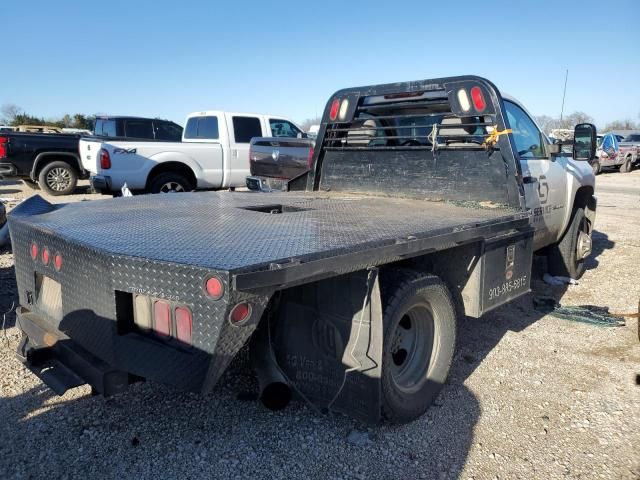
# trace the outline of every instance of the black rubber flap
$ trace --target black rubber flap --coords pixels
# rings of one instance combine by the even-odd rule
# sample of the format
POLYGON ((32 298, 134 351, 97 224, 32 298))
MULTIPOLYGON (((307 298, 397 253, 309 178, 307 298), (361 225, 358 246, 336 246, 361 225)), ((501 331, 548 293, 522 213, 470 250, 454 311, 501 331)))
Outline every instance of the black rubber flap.
POLYGON ((338 411, 368 423, 379 423, 381 394, 380 389, 382 342, 382 315, 377 270, 356 272, 285 291, 278 317, 276 318, 273 339, 276 358, 293 389, 299 395, 323 411, 338 411))

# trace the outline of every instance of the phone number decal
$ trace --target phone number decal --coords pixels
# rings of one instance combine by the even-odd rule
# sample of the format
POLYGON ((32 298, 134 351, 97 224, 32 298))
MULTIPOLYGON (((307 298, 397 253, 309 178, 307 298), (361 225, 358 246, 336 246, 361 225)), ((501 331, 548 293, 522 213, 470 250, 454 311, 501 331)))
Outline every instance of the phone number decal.
POLYGON ((518 278, 513 279, 498 286, 489 289, 489 299, 492 300, 513 292, 515 292, 521 289, 526 288, 527 284, 527 275, 524 275, 518 278))

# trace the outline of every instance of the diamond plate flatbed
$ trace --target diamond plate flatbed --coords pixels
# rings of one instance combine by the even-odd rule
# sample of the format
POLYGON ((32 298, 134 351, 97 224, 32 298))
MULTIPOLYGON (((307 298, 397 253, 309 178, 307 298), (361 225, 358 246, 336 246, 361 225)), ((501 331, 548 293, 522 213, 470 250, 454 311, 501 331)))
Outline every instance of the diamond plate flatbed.
MULTIPOLYGON (((383 263, 427 249, 438 250, 496 231, 503 231, 528 225, 528 214, 507 208, 495 208, 412 199, 329 193, 298 193, 202 192, 175 195, 143 196, 61 205, 49 212, 36 215, 40 204, 34 203, 25 214, 31 227, 53 232, 71 242, 76 242, 112 254, 227 271, 236 274, 237 289, 269 286, 267 271, 276 279, 275 271, 310 264, 316 265, 310 276, 317 276, 324 260, 338 258, 347 261, 332 267, 331 274, 354 271, 362 267, 363 256, 367 251, 366 265, 383 263), (269 213, 270 209, 283 213, 269 213)), ((294 279, 306 278, 304 273, 294 279)))

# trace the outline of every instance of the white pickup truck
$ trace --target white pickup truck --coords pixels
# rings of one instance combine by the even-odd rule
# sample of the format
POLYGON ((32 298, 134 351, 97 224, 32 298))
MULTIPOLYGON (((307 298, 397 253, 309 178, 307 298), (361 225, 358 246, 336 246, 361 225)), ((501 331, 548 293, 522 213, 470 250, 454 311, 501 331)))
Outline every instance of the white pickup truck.
POLYGON ((217 189, 243 187, 249 172, 249 145, 252 137, 274 136, 283 131, 302 132, 294 123, 279 116, 211 111, 203 111, 188 115, 181 142, 169 142, 125 141, 84 138, 80 140, 80 153, 83 167, 91 173, 91 182, 94 189, 104 193, 119 191, 125 183, 130 189, 155 193, 178 192, 199 189, 217 189))

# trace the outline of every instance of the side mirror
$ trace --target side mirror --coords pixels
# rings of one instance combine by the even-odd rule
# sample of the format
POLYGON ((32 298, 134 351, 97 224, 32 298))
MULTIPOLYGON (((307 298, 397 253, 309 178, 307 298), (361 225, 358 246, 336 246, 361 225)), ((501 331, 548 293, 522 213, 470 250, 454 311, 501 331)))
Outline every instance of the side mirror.
POLYGON ((595 158, 596 148, 596 128, 593 124, 587 123, 575 125, 574 133, 573 154, 573 159, 579 161, 590 161, 595 158))

